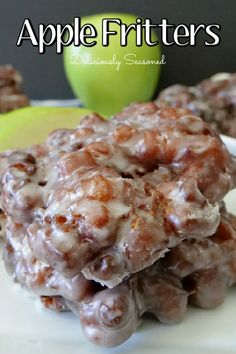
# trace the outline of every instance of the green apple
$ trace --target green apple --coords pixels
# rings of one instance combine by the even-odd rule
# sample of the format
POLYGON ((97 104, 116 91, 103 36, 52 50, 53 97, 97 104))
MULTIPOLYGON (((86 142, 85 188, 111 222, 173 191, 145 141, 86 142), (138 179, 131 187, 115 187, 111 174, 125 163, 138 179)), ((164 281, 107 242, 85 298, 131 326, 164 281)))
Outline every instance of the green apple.
MULTIPOLYGON (((96 39, 97 44, 92 47, 78 46, 71 45, 64 48, 64 65, 67 78, 76 97, 78 97, 85 106, 101 114, 109 116, 117 112, 132 102, 139 101, 147 101, 152 99, 158 80, 160 72, 160 65, 156 64, 142 65, 132 64, 132 60, 143 61, 155 61, 160 60, 161 56, 160 45, 149 47, 144 40, 142 46, 136 46, 136 36, 135 31, 130 31, 128 38, 128 44, 124 47, 120 46, 120 35, 110 35, 110 41, 107 47, 102 47, 102 19, 107 18, 119 18, 126 24, 136 23, 137 16, 126 14, 110 13, 81 18, 81 25, 89 23, 96 28, 98 35, 96 39), (114 57, 121 64, 101 64, 101 61, 105 61, 114 60, 114 57), (91 63, 96 59, 100 64, 91 63), (89 58, 90 64, 87 63, 89 58)), ((108 29, 119 31, 118 24, 111 23, 108 29)), ((157 39, 154 32, 152 34, 152 41, 157 39)))
POLYGON ((0 152, 4 151, 8 149, 18 148, 22 148, 43 142, 49 133, 55 129, 66 128, 75 128, 79 123, 81 117, 92 112, 86 109, 76 108, 46 107, 26 107, 0 116, 0 152))

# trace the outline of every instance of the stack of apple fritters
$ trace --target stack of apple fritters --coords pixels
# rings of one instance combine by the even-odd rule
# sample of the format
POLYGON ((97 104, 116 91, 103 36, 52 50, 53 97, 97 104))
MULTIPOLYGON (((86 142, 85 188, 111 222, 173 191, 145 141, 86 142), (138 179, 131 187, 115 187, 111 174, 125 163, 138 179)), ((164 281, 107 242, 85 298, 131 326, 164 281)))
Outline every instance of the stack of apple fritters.
POLYGON ((82 327, 87 337, 96 344, 107 346, 116 346, 128 339, 136 329, 144 313, 149 311, 162 323, 173 323, 182 320, 188 302, 206 308, 215 307, 223 301, 226 289, 236 281, 236 218, 228 214, 222 201, 227 192, 236 186, 236 163, 217 134, 204 122, 183 109, 159 108, 153 103, 132 105, 108 121, 95 114, 85 117, 78 128, 71 130, 59 130, 52 133, 44 144, 21 151, 9 151, 1 155, 0 162, 1 188, 0 207, 5 218, 3 235, 5 240, 4 260, 8 270, 15 280, 39 296, 46 307, 57 310, 70 310, 79 315, 82 327))

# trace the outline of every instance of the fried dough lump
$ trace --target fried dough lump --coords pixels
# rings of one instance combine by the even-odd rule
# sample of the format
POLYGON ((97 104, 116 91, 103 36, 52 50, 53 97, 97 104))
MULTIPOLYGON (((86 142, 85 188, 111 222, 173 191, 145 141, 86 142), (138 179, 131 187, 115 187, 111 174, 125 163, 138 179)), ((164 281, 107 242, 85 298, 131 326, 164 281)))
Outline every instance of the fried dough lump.
POLYGON ((24 151, 11 151, 1 155, 0 161, 1 187, 1 208, 8 219, 14 223, 24 225, 29 246, 35 256, 52 267, 65 278, 70 278, 82 273, 87 279, 96 281, 111 288, 119 284, 126 277, 152 265, 170 249, 178 245, 185 239, 202 239, 215 233, 220 221, 219 204, 227 192, 235 186, 235 179, 232 175, 232 170, 236 171, 235 163, 217 134, 204 122, 186 111, 167 108, 160 109, 153 103, 132 105, 109 121, 95 114, 85 117, 75 130, 62 130, 53 132, 44 144, 30 148, 24 151))

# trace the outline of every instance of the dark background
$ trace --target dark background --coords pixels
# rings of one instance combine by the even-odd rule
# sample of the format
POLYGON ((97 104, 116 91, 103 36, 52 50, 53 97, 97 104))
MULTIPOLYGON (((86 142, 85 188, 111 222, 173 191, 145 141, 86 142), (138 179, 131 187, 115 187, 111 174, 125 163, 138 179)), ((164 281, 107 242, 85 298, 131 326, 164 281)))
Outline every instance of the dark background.
POLYGON ((20 47, 16 47, 16 42, 23 22, 26 17, 30 18, 34 27, 40 23, 68 23, 72 22, 73 17, 105 12, 125 12, 134 13, 142 17, 150 17, 154 23, 159 23, 162 18, 167 18, 169 22, 174 24, 185 23, 205 24, 216 23, 222 25, 220 46, 214 47, 205 47, 202 43, 200 34, 198 38, 198 43, 196 47, 181 47, 175 46, 162 48, 168 62, 163 69, 161 80, 158 89, 162 88, 174 83, 192 84, 217 72, 227 71, 231 72, 236 71, 236 23, 235 19, 236 13, 236 0, 120 0, 0 0, 0 63, 10 63, 17 67, 23 74, 25 79, 25 90, 31 98, 66 98, 73 97, 64 75, 61 56, 55 53, 55 47, 47 48, 45 55, 39 55, 36 49, 27 41, 20 47))

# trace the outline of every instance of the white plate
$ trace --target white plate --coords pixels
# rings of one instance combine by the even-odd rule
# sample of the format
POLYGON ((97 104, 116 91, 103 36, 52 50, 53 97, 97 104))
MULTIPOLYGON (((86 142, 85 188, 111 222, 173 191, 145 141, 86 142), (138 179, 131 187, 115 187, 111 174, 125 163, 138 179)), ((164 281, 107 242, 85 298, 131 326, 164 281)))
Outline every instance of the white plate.
MULTIPOLYGON (((0 354, 97 354, 103 353, 150 354, 158 353, 163 354, 231 354, 236 353, 236 288, 231 289, 223 305, 214 310, 205 310, 189 308, 185 319, 181 324, 170 326, 161 325, 156 320, 146 320, 140 329, 124 344, 114 349, 97 348, 85 340, 81 331, 79 321, 72 313, 57 314, 43 309, 36 300, 18 286, 13 283, 6 273, 3 264, 0 262, 0 354)), ((226 197, 227 207, 236 214, 236 190, 226 197)), ((236 140, 226 137, 222 137, 230 150, 236 156, 236 140)))

